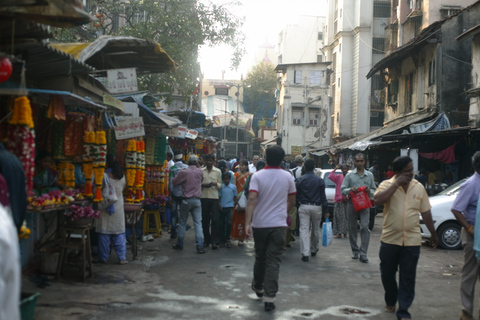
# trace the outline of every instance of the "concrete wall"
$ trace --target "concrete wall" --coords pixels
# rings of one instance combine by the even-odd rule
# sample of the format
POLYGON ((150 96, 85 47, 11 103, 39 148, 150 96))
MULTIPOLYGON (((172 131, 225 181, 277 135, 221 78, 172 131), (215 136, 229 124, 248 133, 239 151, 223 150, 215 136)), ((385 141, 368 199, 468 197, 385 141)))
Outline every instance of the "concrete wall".
MULTIPOLYGON (((318 40, 318 34, 320 31, 323 35, 326 20, 326 17, 310 16, 299 16, 297 24, 288 25, 280 32, 279 37, 278 50, 277 55, 279 60, 275 62, 280 64, 301 63, 313 63, 317 62, 317 55, 323 55, 322 51, 318 48, 322 48, 324 44, 324 40, 318 40)), ((323 61, 325 61, 325 57, 323 57, 323 61)), ((325 39, 325 34, 322 38, 325 39)))

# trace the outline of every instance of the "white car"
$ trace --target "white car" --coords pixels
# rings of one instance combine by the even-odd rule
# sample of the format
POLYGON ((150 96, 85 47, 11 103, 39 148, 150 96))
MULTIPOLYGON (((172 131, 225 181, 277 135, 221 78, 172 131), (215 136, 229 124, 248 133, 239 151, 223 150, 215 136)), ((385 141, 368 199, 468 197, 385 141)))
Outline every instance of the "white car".
MULTIPOLYGON (((437 233, 438 241, 438 245, 442 248, 450 250, 453 250, 462 248, 461 239, 461 226, 457 221, 451 210, 454 201, 459 191, 461 184, 467 180, 463 179, 454 184, 443 191, 431 197, 430 198, 430 203, 432 207, 431 211, 435 229, 437 233)), ((429 239, 431 235, 428 229, 424 223, 420 213, 420 222, 422 238, 429 239)))
MULTIPOLYGON (((325 192, 328 203, 328 208, 330 215, 332 221, 333 215, 334 202, 335 192, 335 187, 336 187, 335 183, 328 178, 333 169, 316 169, 315 174, 322 178, 325 183, 325 192)), ((376 207, 372 207, 370 210, 370 214, 369 229, 372 230, 374 226, 375 218, 378 211, 376 207)), ((342 172, 339 168, 335 173, 338 174, 342 174, 342 172)), ((351 172, 351 170, 348 171, 351 172)))

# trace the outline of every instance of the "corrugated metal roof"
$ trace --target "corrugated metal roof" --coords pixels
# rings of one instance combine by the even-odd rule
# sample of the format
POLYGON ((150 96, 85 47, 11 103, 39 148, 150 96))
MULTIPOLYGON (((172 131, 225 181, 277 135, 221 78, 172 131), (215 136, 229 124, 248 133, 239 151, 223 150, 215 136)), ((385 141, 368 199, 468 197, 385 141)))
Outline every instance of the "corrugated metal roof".
POLYGON ((15 42, 19 43, 43 39, 52 38, 53 36, 49 31, 47 26, 43 25, 19 18, 15 18, 7 16, 0 14, 0 28, 1 32, 0 37, 0 43, 3 45, 11 45, 12 41, 12 33, 13 33, 15 42))
POLYGON ((93 71, 96 69, 91 66, 74 58, 68 54, 40 43, 35 44, 19 45, 15 45, 15 53, 23 56, 26 61, 26 77, 32 79, 47 79, 52 77, 70 75, 81 73, 88 73, 93 71))
POLYGON ((67 44, 50 44, 48 45, 62 51, 74 54, 80 60, 100 70, 116 69, 123 68, 136 68, 137 74, 148 73, 162 73, 177 70, 179 66, 161 47, 159 43, 149 40, 132 37, 120 36, 102 36, 87 46, 84 44, 73 43, 67 44))

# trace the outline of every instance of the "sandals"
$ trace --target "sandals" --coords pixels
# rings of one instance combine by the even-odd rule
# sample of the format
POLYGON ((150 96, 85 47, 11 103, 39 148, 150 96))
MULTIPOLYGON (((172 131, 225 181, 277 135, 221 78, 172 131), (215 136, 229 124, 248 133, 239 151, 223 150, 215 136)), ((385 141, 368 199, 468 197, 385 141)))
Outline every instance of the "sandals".
POLYGON ((394 306, 387 306, 389 305, 385 306, 385 311, 389 313, 394 313, 396 311, 396 307, 394 306))
POLYGON ((120 265, 124 265, 130 263, 126 260, 123 260, 119 262, 120 265))

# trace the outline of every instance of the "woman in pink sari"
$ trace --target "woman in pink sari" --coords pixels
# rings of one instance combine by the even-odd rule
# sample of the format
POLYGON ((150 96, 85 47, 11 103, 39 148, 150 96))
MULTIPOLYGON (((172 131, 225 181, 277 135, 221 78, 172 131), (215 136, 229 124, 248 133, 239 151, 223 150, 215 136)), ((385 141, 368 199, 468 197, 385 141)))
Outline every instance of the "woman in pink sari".
POLYGON ((348 233, 348 222, 347 207, 348 197, 341 195, 341 186, 345 176, 348 172, 349 168, 347 164, 338 165, 330 174, 328 178, 336 184, 335 193, 334 203, 333 224, 333 230, 334 238, 341 238, 343 233, 344 238, 346 238, 348 233), (336 169, 341 169, 342 174, 336 174, 336 169))

